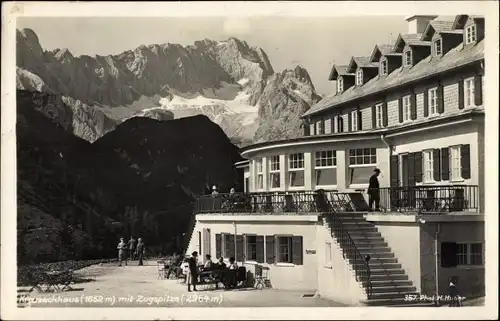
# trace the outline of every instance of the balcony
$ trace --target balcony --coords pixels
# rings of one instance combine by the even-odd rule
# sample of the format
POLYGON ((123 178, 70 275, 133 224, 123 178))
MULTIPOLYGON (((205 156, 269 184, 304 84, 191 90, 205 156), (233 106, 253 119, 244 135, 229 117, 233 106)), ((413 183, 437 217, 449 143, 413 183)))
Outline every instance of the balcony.
MULTIPOLYGON (((197 201, 197 214, 303 214, 327 212, 331 210, 338 212, 348 212, 352 211, 365 212, 370 210, 366 202, 368 198, 366 191, 344 192, 319 190, 319 191, 269 192, 223 194, 202 196, 197 201)), ((392 212, 405 212, 435 214, 440 214, 452 212, 479 212, 479 186, 467 185, 450 185, 448 186, 422 186, 387 188, 380 188, 380 204, 383 211, 392 212)))
POLYGON ((380 188, 380 206, 387 211, 399 212, 438 213, 461 212, 478 212, 480 207, 479 204, 479 187, 475 185, 456 185, 436 186, 416 186, 400 187, 380 188))

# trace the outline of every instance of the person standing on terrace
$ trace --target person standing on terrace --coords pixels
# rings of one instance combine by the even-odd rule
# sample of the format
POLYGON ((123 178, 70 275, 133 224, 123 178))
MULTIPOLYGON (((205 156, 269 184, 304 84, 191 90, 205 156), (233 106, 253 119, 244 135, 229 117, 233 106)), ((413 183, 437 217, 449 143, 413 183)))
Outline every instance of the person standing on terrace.
POLYGON ((370 177, 369 182, 368 190, 370 211, 373 211, 373 203, 375 203, 375 211, 380 211, 380 187, 378 179, 378 177, 380 174, 380 170, 377 168, 374 169, 374 174, 370 177))
POLYGON ((216 186, 214 185, 213 184, 212 191, 212 196, 214 196, 214 197, 218 195, 219 193, 216 186))

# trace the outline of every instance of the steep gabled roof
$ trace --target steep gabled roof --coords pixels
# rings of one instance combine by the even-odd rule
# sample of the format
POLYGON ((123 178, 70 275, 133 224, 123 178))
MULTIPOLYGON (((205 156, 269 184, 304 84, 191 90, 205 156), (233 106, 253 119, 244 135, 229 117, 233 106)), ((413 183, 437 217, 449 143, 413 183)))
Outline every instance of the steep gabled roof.
POLYGON ((393 48, 393 51, 399 53, 401 52, 400 48, 404 47, 404 44, 408 44, 410 46, 429 46, 432 44, 428 41, 423 41, 421 40, 422 34, 399 34, 393 48))
POLYGON ((453 26, 454 22, 450 21, 438 21, 434 20, 429 22, 425 30, 422 35, 421 40, 424 41, 429 41, 431 40, 434 33, 443 34, 441 33, 447 34, 445 33, 452 34, 462 34, 464 30, 457 29, 453 29, 453 26))
POLYGON ((384 55, 391 54, 393 46, 389 44, 380 44, 375 46, 370 57, 370 62, 378 62, 378 60, 376 60, 376 56, 378 52, 379 53, 383 56, 384 55))
POLYGON ((346 68, 347 70, 347 66, 343 65, 333 65, 328 80, 337 80, 338 76, 342 76, 349 75, 355 76, 353 75, 355 74, 347 73, 346 68))
POLYGON ((453 29, 463 29, 465 23, 469 17, 476 20, 484 20, 484 16, 478 15, 457 15, 453 23, 452 28, 453 29))
POLYGON ((419 62, 411 68, 398 68, 385 77, 376 77, 370 80, 361 87, 351 87, 339 95, 329 95, 310 108, 302 117, 310 115, 354 101, 368 96, 404 85, 419 81, 432 76, 479 61, 484 59, 484 41, 480 41, 477 45, 464 48, 461 44, 454 48, 438 59, 430 56, 419 62))
POLYGON ((352 57, 350 62, 347 68, 347 72, 352 73, 357 68, 368 68, 373 67, 377 68, 379 64, 370 62, 370 57, 352 57))

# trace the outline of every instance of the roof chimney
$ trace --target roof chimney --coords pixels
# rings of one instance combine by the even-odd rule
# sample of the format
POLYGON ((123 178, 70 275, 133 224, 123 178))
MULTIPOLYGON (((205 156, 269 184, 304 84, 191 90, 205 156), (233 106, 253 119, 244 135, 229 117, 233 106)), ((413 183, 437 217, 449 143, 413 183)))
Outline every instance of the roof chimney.
POLYGON ((437 16, 415 15, 413 16, 409 16, 405 19, 408 23, 408 33, 411 34, 418 34, 423 33, 429 21, 433 20, 439 16, 437 16))

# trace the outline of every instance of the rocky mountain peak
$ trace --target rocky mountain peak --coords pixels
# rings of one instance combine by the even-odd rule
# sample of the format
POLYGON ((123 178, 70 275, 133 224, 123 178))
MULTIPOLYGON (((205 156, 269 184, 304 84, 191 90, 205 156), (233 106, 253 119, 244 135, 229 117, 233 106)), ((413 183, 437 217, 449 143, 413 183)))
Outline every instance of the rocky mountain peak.
MULTIPOLYGON (((143 45, 119 54, 91 57, 87 55, 75 56, 66 48, 44 52, 35 33, 31 29, 17 31, 18 59, 17 85, 19 89, 47 91, 66 98, 66 103, 75 103, 81 111, 74 115, 81 115, 80 119, 90 121, 92 110, 99 111, 99 121, 74 128, 102 128, 106 132, 113 129, 116 124, 132 117, 147 117, 160 120, 182 117, 204 114, 219 125, 234 142, 240 140, 236 136, 243 135, 244 141, 251 142, 256 129, 256 117, 271 114, 277 117, 283 111, 305 109, 319 98, 306 69, 300 66, 276 73, 266 53, 262 48, 249 46, 247 42, 234 37, 221 41, 203 39, 186 46, 172 43, 143 45), (110 124, 110 128, 96 127, 96 124, 110 124), (300 108, 294 105, 301 100, 300 108), (267 110, 271 103, 272 108, 267 110)), ((77 133, 90 133, 86 140, 93 141, 100 136, 94 131, 81 130, 77 133)), ((263 125, 266 121, 261 119, 257 122, 263 125)))

